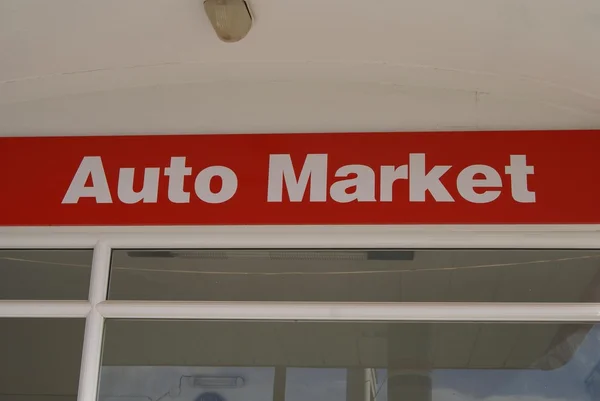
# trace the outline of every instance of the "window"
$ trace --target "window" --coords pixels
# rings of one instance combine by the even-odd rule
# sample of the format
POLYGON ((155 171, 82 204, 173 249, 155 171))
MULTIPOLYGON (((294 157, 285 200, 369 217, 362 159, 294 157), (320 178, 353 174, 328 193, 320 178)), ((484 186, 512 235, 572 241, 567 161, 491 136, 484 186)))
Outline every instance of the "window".
POLYGON ((0 318, 0 401, 76 401, 85 324, 85 319, 41 319, 19 318, 0 318))
POLYGON ((88 296, 91 270, 92 250, 0 250, 0 299, 11 300, 86 300, 88 296))
POLYGON ((410 400, 457 401, 486 400, 508 401, 519 400, 545 400, 594 401, 600 384, 594 373, 600 360, 600 331, 596 325, 548 323, 543 324, 363 322, 277 322, 108 320, 106 326, 99 401, 116 401, 120 397, 159 400, 266 400, 283 401, 410 400))
POLYGON ((122 300, 233 301, 309 301, 332 302, 598 302, 600 298, 600 251, 545 250, 222 250, 117 250, 113 251, 109 299, 122 300))
POLYGON ((427 238, 420 232, 395 234, 392 228, 370 237, 361 229, 346 227, 340 237, 324 233, 324 228, 305 228, 285 235, 255 234, 268 228, 207 229, 197 234, 125 234, 55 235, 21 238, 32 250, 16 250, 17 239, 0 233, 0 318, 0 401, 141 401, 233 401, 258 399, 268 401, 396 401, 403 398, 415 401, 594 401, 600 399, 600 352, 599 251, 582 249, 600 244, 600 232, 590 230, 567 234, 550 227, 536 232, 478 231, 427 230, 427 238), (436 245, 446 249, 421 249, 422 245, 436 245), (457 245, 482 249, 448 249, 457 245), (95 250, 71 249, 86 246, 95 250))
MULTIPOLYGON (((33 318, 25 316, 15 317, 0 317, 0 401, 76 401, 77 395, 85 325, 84 313, 76 318, 33 318)), ((88 296, 93 250, 0 250, 0 301, 0 307, 8 301, 8 307, 15 307, 17 314, 8 309, 9 315, 14 316, 23 313, 22 304, 13 305, 10 301, 25 301, 32 306, 31 310, 37 315, 43 315, 49 304, 44 302, 37 304, 32 300, 65 302, 60 305, 66 312, 71 305, 69 301, 87 300, 88 296)), ((53 315, 62 315, 57 312, 53 315)))

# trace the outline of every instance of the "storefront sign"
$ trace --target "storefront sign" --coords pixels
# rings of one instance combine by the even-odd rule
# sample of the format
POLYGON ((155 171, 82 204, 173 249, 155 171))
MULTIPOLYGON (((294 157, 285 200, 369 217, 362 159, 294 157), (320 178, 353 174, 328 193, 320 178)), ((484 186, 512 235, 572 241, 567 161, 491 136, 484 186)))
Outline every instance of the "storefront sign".
POLYGON ((174 225, 375 224, 600 224, 600 190, 596 184, 600 175, 600 162, 595 151, 600 148, 600 131, 537 131, 532 132, 408 133, 120 136, 31 138, 0 138, 0 225, 174 225))

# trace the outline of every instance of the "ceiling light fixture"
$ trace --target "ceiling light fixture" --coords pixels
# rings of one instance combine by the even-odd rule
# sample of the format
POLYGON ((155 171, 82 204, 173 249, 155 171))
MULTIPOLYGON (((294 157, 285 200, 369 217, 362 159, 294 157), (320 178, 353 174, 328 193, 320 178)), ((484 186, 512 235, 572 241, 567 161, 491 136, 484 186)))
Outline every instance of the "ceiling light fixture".
POLYGON ((204 0, 204 9, 218 37, 225 42, 236 42, 244 38, 252 27, 252 16, 248 4, 243 0, 204 0))
POLYGON ((379 261, 410 261, 414 260, 414 251, 406 250, 387 250, 383 249, 367 250, 287 250, 261 250, 257 249, 249 250, 223 250, 215 249, 213 250, 175 250, 171 251, 159 250, 148 250, 128 251, 127 256, 133 258, 168 258, 210 260, 245 259, 295 260, 304 260, 308 261, 315 260, 353 260, 358 261, 362 260, 379 261))
POLYGON ((239 376, 223 376, 219 377, 213 376, 192 376, 192 383, 194 387, 207 388, 239 388, 244 386, 245 382, 244 378, 239 376))

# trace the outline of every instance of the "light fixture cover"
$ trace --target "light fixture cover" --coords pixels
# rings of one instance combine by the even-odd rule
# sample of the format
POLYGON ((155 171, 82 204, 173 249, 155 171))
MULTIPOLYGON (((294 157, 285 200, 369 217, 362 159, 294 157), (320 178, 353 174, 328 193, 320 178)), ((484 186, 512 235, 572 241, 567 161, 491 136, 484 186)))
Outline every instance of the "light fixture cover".
POLYGON ((146 250, 128 251, 127 256, 133 258, 169 258, 211 260, 242 259, 298 260, 353 260, 357 261, 361 260, 380 261, 410 261, 414 260, 414 251, 409 250, 379 249, 374 249, 362 250, 358 249, 338 250, 311 250, 307 249, 289 250, 284 249, 276 250, 275 249, 269 250, 251 249, 243 250, 204 249, 202 250, 146 250))
POLYGON ((249 8, 247 4, 244 0, 204 0, 204 5, 205 11, 218 37, 225 42, 236 42, 244 38, 252 27, 252 16, 249 8))
POLYGON ((192 382, 194 387, 207 388, 239 388, 244 386, 245 382, 244 378, 239 376, 219 376, 221 377, 213 376, 192 376, 193 381, 192 382))

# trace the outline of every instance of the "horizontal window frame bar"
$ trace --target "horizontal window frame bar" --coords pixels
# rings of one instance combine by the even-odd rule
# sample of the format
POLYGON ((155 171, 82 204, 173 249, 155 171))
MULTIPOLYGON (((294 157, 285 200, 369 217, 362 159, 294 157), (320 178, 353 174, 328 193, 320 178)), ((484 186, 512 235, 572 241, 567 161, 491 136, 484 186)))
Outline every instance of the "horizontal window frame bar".
MULTIPOLYGON (((432 302, 412 303, 358 303, 276 302, 214 302, 192 301, 183 302, 171 301, 101 301, 94 307, 104 319, 205 320, 331 321, 390 321, 521 322, 600 322, 600 303, 436 303, 432 302)), ((0 318, 86 318, 92 310, 92 304, 86 301, 11 301, 1 300, 0 305, 0 318)))
POLYGON ((0 248, 13 249, 93 248, 100 240, 112 249, 133 248, 137 249, 230 248, 317 248, 392 248, 439 249, 600 249, 600 225, 549 225, 521 226, 517 225, 475 226, 373 226, 364 226, 270 226, 242 227, 238 226, 182 227, 114 227, 110 228, 94 227, 76 227, 0 228, 0 248))
POLYGON ((92 309, 92 305, 87 301, 42 301, 44 300, 28 301, 0 300, 0 318, 86 318, 92 309))
POLYGON ((328 303, 306 302, 193 302, 135 301, 103 301, 96 306, 96 310, 106 319, 198 320, 303 321, 357 321, 408 322, 412 321, 451 322, 600 322, 600 303, 577 304, 567 303, 328 303))

